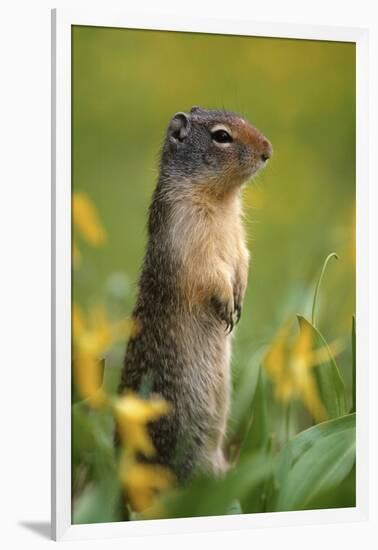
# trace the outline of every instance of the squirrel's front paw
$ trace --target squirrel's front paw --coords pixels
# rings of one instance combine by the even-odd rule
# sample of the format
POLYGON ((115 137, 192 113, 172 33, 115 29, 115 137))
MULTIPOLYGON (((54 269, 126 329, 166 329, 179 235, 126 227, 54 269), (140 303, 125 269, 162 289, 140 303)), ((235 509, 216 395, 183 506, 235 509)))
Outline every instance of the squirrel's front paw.
POLYGON ((228 334, 232 332, 234 325, 234 315, 235 311, 234 304, 234 299, 228 300, 221 300, 218 296, 213 296, 211 301, 216 313, 222 321, 226 322, 226 331, 228 334))

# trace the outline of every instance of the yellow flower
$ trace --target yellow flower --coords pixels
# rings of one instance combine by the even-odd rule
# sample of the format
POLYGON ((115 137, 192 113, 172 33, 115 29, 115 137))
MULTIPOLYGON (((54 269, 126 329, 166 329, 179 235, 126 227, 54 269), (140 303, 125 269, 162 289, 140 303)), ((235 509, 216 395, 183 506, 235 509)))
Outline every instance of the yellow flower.
POLYGON ((129 454, 141 452, 148 457, 153 456, 156 452, 154 448, 147 429, 147 424, 168 413, 170 408, 167 402, 157 397, 153 397, 148 400, 142 399, 135 395, 128 393, 115 400, 113 407, 115 418, 117 422, 121 440, 126 449, 129 454))
POLYGON ((120 466, 120 479, 125 491, 127 501, 135 512, 141 512, 151 507, 156 496, 173 485, 175 479, 172 473, 165 467, 158 465, 138 463, 125 454, 121 457, 120 466))
POLYGON ((132 393, 128 393, 115 399, 112 404, 113 414, 117 424, 123 448, 119 465, 119 475, 126 494, 127 501, 135 512, 141 512, 152 505, 154 497, 161 491, 171 486, 174 480, 173 474, 167 469, 159 465, 145 464, 136 461, 135 457, 138 453, 142 453, 147 457, 153 457, 156 452, 148 432, 147 426, 149 422, 153 421, 170 412, 170 407, 167 402, 160 398, 155 397, 145 400, 132 393))
POLYGON ((104 354, 116 340, 126 337, 132 322, 127 320, 116 323, 110 323, 104 310, 99 307, 93 308, 86 319, 78 306, 74 303, 72 311, 72 323, 74 348, 73 359, 73 372, 75 384, 79 392, 83 398, 88 399, 89 404, 95 407, 99 407, 103 405, 107 402, 107 398, 102 388, 102 370, 101 359, 104 354))
MULTIPOLYGON (((320 398, 315 378, 312 369, 328 359, 329 348, 324 347, 313 351, 313 337, 311 325, 304 325, 294 341, 290 337, 292 323, 289 319, 279 331, 272 346, 266 355, 263 364, 268 374, 274 382, 276 398, 285 404, 293 399, 299 398, 317 422, 325 421, 328 417, 327 412, 320 398)), ((340 346, 334 343, 331 350, 335 354, 340 352, 340 346)))
POLYGON ((72 210, 73 223, 81 235, 87 242, 93 246, 99 246, 105 243, 106 237, 105 231, 99 219, 96 209, 94 205, 87 196, 87 195, 81 192, 77 192, 73 193, 72 210))
POLYGON ((290 377, 288 376, 286 364, 289 350, 288 345, 288 340, 291 329, 291 321, 287 321, 280 329, 273 344, 264 359, 264 367, 271 378, 275 383, 275 389, 276 397, 283 402, 288 402, 291 398, 294 392, 293 384, 290 377))

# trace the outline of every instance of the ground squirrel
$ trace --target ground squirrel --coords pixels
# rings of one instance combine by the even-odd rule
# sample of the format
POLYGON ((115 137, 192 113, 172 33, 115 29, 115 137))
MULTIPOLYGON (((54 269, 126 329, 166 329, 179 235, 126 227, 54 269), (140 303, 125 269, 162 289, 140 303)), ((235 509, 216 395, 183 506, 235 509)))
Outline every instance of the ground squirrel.
POLYGON ((157 454, 155 461, 171 468, 179 482, 185 482, 193 471, 199 470, 217 476, 228 468, 223 448, 230 397, 230 359, 231 331, 240 318, 243 299, 247 283, 249 258, 241 217, 241 186, 264 166, 273 153, 270 142, 243 118, 231 112, 193 107, 189 113, 180 112, 174 115, 169 125, 161 156, 160 173, 149 211, 147 248, 139 282, 139 294, 133 314, 136 328, 128 343, 119 389, 120 393, 130 389, 139 392, 145 384, 153 394, 158 394, 171 404, 171 413, 150 425, 150 432, 157 454))

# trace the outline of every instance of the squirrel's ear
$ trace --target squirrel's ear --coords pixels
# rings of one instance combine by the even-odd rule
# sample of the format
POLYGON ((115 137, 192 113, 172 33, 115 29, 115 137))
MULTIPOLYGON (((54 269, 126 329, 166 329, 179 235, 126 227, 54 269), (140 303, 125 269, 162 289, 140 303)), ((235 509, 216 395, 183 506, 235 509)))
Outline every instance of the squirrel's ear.
POLYGON ((190 122, 190 116, 183 112, 179 112, 174 115, 171 121, 168 129, 168 133, 170 138, 174 142, 180 142, 184 141, 187 136, 189 135, 191 123, 190 122))

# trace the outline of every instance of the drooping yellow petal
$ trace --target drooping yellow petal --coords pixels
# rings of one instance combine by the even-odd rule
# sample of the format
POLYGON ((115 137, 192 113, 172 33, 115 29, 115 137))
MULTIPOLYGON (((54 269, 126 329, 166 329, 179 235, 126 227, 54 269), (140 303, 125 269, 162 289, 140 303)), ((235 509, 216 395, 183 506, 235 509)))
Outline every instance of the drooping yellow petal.
POLYGON ((153 456, 155 451, 147 429, 147 424, 152 421, 168 413, 170 408, 167 402, 158 398, 153 398, 146 400, 140 398, 130 393, 122 396, 117 399, 114 404, 114 413, 118 426, 121 440, 128 450, 135 453, 140 452, 148 456, 153 456))
POLYGON ((96 208, 87 195, 81 192, 76 192, 73 194, 72 207, 73 222, 75 227, 86 241, 93 246, 99 246, 105 243, 106 237, 105 231, 98 216, 96 208))
POLYGON ((328 414, 319 396, 314 377, 309 375, 308 376, 300 389, 300 398, 307 409, 311 415, 317 423, 322 422, 328 419, 328 414))
POLYGON ((321 400, 313 371, 313 368, 328 359, 330 350, 338 351, 340 346, 333 345, 329 347, 325 346, 313 351, 313 337, 311 326, 304 327, 295 338, 290 338, 292 322, 288 320, 280 330, 264 360, 264 366, 274 385, 274 395, 280 401, 286 404, 293 399, 299 399, 317 422, 327 420, 328 414, 321 400))
POLYGON ((286 404, 290 402, 296 395, 296 388, 291 377, 288 372, 287 376, 285 374, 280 378, 275 380, 275 397, 280 401, 286 404))
POLYGON ((80 308, 75 303, 72 312, 73 337, 75 346, 80 352, 97 356, 104 354, 114 341, 116 341, 119 337, 114 328, 117 324, 111 323, 108 319, 105 310, 101 307, 97 306, 92 308, 86 319, 80 308))
POLYGON ((174 476, 168 469, 158 465, 145 464, 139 463, 131 459, 125 454, 120 462, 120 479, 125 491, 127 500, 133 510, 137 512, 141 512, 152 506, 154 500, 159 493, 167 489, 173 485, 175 480, 174 476))
POLYGON ((318 350, 313 350, 309 357, 309 361, 311 365, 316 366, 329 361, 330 356, 336 357, 345 349, 345 344, 340 340, 336 340, 330 344, 317 349, 318 350))
POLYGON ((102 406, 106 401, 104 392, 101 388, 103 367, 101 361, 104 355, 114 342, 126 337, 131 323, 123 321, 121 322, 111 323, 107 317, 105 310, 98 306, 91 309, 87 318, 77 304, 74 304, 72 310, 72 320, 74 351, 73 354, 73 372, 75 384, 80 395, 87 400, 92 406, 102 406))
POLYGON ((77 304, 73 304, 72 309, 72 321, 73 337, 75 340, 79 339, 82 334, 84 333, 86 326, 86 324, 83 313, 81 309, 77 304))
POLYGON ((73 372, 75 385, 83 399, 87 399, 90 405, 96 408, 100 407, 106 404, 107 398, 102 386, 102 380, 103 366, 102 362, 88 354, 79 353, 74 356, 74 365, 73 372))
POLYGON ((304 368, 308 367, 307 366, 307 359, 310 354, 312 350, 313 344, 313 339, 312 330, 310 325, 306 325, 302 327, 297 338, 296 339, 292 348, 292 354, 294 358, 301 358, 304 363, 304 368))
POLYGON ((289 319, 283 325, 278 332, 274 340, 263 361, 263 363, 267 371, 273 378, 282 376, 283 369, 288 347, 288 340, 290 333, 292 323, 289 319))

